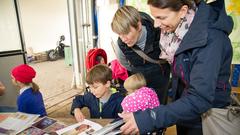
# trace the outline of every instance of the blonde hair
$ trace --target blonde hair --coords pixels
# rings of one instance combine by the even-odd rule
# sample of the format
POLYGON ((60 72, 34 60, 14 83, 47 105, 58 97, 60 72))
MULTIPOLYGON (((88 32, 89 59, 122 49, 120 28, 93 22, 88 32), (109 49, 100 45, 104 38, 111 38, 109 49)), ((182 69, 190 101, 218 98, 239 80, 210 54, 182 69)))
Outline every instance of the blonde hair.
POLYGON ((144 77, 141 73, 137 73, 135 74, 134 74, 127 78, 124 83, 124 87, 127 91, 132 90, 132 92, 133 92, 138 89, 142 87, 146 86, 146 81, 144 77))
POLYGON ((133 28, 138 29, 138 22, 142 21, 141 20, 140 14, 137 9, 131 6, 125 6, 127 5, 123 6, 117 10, 113 18, 111 25, 113 32, 117 33, 118 34, 128 34, 130 31, 130 26, 135 27, 133 28))

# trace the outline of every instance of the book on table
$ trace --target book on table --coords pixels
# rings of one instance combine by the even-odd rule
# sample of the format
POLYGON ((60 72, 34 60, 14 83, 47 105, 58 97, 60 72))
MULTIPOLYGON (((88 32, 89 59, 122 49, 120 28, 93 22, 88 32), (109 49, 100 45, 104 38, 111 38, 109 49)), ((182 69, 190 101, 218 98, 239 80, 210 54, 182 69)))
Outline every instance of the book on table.
POLYGON ((0 113, 0 135, 43 135, 50 134, 52 135, 57 134, 56 131, 66 127, 67 126, 63 123, 56 120, 52 118, 46 117, 39 118, 39 115, 23 113, 21 112, 18 112, 14 113, 0 113))
POLYGON ((55 132, 59 135, 92 135, 107 135, 105 134, 111 135, 115 135, 121 133, 119 129, 116 129, 119 127, 123 124, 123 120, 118 120, 110 123, 104 126, 102 126, 99 124, 95 122, 85 119, 83 120, 85 121, 77 123, 69 126, 60 130, 59 130, 55 132))
POLYGON ((34 123, 29 127, 23 131, 16 135, 49 135, 47 134, 51 135, 55 135, 57 134, 56 131, 64 128, 67 127, 64 123, 60 122, 55 119, 47 117, 44 117, 40 119, 34 123))
POLYGON ((23 113, 21 112, 18 112, 14 113, 0 113, 0 135, 3 134, 10 134, 10 135, 19 133, 20 132, 32 125, 35 120, 38 119, 39 115, 23 113))
POLYGON ((70 135, 68 134, 75 135, 106 135, 104 134, 112 135, 119 134, 121 130, 117 129, 117 128, 121 126, 123 124, 123 120, 120 120, 114 121, 104 126, 101 126, 101 125, 97 123, 86 119, 82 122, 77 123, 69 126, 67 126, 63 123, 60 122, 55 119, 47 117, 39 118, 39 115, 23 113, 21 112, 18 112, 14 113, 0 113, 0 135, 53 135, 70 135))

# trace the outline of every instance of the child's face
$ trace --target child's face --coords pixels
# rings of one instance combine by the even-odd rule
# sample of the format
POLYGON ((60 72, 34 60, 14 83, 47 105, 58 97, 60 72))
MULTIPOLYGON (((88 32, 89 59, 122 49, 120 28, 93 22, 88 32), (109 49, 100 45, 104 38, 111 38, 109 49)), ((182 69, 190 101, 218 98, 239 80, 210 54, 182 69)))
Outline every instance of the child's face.
POLYGON ((91 85, 89 85, 90 87, 90 89, 93 94, 94 95, 98 98, 100 98, 107 94, 108 91, 109 93, 110 82, 109 81, 105 84, 103 84, 99 82, 96 82, 91 85))
POLYGON ((104 58, 101 58, 100 60, 100 64, 105 64, 104 58))

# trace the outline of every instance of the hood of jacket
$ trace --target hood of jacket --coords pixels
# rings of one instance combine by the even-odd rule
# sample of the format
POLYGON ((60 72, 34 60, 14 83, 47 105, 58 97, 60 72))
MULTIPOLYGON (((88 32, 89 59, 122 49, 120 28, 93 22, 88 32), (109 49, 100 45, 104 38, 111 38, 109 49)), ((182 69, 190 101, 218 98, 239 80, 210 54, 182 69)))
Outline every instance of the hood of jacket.
POLYGON ((199 5, 192 23, 189 29, 189 30, 184 37, 178 49, 175 54, 176 55, 186 50, 198 47, 202 47, 206 45, 208 36, 208 33, 209 29, 213 29, 217 30, 222 31, 225 33, 229 34, 232 32, 233 26, 233 21, 231 17, 226 14, 225 8, 223 0, 216 0, 218 1, 212 3, 208 5, 206 5, 206 3, 202 1, 199 5))

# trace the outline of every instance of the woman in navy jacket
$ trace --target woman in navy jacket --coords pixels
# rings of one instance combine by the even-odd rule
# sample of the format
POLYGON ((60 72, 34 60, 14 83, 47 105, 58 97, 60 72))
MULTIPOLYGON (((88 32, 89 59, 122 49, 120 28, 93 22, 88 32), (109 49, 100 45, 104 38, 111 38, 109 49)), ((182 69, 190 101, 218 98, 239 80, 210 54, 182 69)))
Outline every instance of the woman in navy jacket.
POLYGON ((230 40, 228 36, 231 32, 233 27, 232 19, 226 15, 223 0, 218 0, 210 5, 206 5, 205 2, 197 2, 195 3, 191 0, 148 0, 151 12, 155 19, 155 26, 160 27, 162 31, 176 33, 180 26, 178 25, 183 25, 184 20, 189 21, 185 16, 192 15, 189 25, 184 25, 185 29, 185 35, 181 38, 182 33, 180 34, 180 43, 174 53, 173 57, 168 59, 171 64, 172 61, 172 71, 173 75, 172 86, 175 101, 167 105, 162 105, 154 109, 149 109, 142 112, 130 113, 121 115, 126 123, 120 128, 125 134, 141 132, 139 134, 144 134, 157 128, 162 128, 171 126, 176 124, 177 128, 177 135, 202 135, 201 115, 211 108, 223 108, 230 104, 230 95, 231 87, 229 83, 231 61, 232 59, 232 48, 230 40), (172 24, 176 21, 175 25, 170 25, 165 22, 169 19, 172 24), (193 11, 191 14, 190 10, 193 11))

